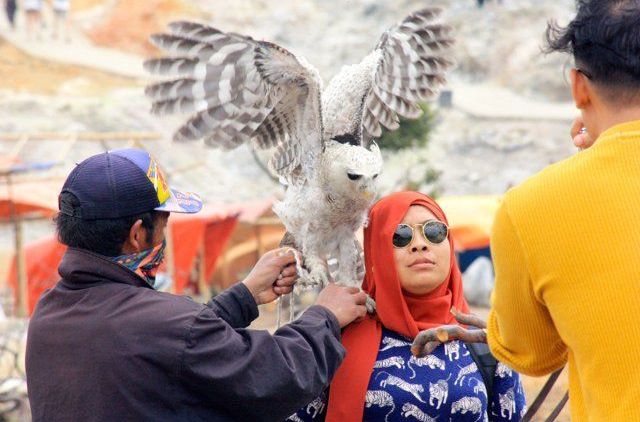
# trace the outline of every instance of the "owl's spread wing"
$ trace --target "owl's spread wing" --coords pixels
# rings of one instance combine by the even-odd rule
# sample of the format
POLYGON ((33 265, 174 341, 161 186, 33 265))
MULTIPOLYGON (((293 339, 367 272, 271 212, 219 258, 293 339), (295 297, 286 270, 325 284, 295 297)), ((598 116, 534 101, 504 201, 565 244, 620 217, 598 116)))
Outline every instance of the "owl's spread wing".
POLYGON ((182 21, 169 24, 169 33, 152 35, 152 42, 170 56, 146 61, 144 66, 150 73, 179 78, 152 84, 144 91, 152 101, 152 112, 157 114, 188 113, 192 116, 174 134, 174 141, 186 141, 204 138, 206 145, 230 149, 253 140, 256 147, 275 150, 270 165, 275 172, 287 179, 304 177, 304 170, 312 165, 307 157, 315 157, 322 150, 321 115, 320 104, 317 98, 321 83, 317 71, 288 51, 278 45, 233 33, 226 33, 199 23, 182 21), (318 129, 304 134, 309 127, 318 129))
POLYGON ((452 28, 437 21, 442 9, 430 7, 414 12, 402 21, 385 32, 376 48, 379 58, 373 74, 371 88, 365 98, 361 122, 363 141, 366 146, 372 138, 381 136, 381 125, 392 131, 399 127, 398 115, 407 118, 418 118, 422 112, 417 103, 435 96, 441 86, 446 83, 445 74, 455 65, 450 56, 449 51, 454 42, 452 28))

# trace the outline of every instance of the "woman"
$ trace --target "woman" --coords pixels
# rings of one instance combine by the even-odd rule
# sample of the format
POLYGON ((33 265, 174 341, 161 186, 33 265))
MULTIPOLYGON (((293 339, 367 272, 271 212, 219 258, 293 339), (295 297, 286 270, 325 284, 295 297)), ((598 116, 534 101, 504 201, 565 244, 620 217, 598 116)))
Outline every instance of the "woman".
POLYGON ((414 192, 403 192, 386 196, 372 207, 364 237, 366 273, 362 288, 377 302, 377 315, 345 328, 342 341, 348 353, 334 379, 328 392, 289 418, 295 421, 326 420, 331 422, 372 421, 462 421, 518 421, 524 413, 525 399, 518 375, 504 365, 497 364, 492 384, 492 397, 488 398, 486 385, 467 345, 457 341, 438 346, 431 354, 423 358, 414 358, 409 350, 413 339, 422 330, 456 322, 450 311, 451 306, 468 313, 468 306, 463 296, 461 275, 457 265, 445 215, 438 205, 428 196, 414 192))

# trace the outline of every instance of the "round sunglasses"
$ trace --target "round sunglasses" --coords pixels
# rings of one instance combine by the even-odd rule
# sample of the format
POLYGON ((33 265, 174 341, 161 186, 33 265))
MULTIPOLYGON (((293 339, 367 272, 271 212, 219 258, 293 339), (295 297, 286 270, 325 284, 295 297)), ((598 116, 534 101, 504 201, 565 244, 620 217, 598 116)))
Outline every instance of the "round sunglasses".
POLYGON ((412 225, 402 224, 398 225, 394 233, 392 241, 394 247, 399 248, 404 248, 411 244, 414 234, 414 228, 420 228, 425 239, 432 244, 438 244, 444 241, 448 235, 448 227, 445 223, 435 220, 431 220, 424 223, 412 225))

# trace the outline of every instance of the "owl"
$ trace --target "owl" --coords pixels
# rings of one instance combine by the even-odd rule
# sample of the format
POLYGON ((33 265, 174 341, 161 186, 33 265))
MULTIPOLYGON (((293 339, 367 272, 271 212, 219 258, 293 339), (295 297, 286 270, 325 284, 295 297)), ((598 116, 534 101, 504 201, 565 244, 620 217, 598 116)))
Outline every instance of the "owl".
POLYGON ((365 224, 368 209, 376 196, 376 183, 384 165, 375 138, 381 136, 383 126, 390 130, 399 128, 399 117, 416 118, 423 113, 417 103, 435 96, 446 81, 445 75, 454 64, 449 55, 453 41, 451 28, 440 21, 441 9, 430 7, 415 12, 383 33, 376 47, 358 64, 343 67, 324 90, 318 71, 303 58, 271 42, 255 40, 248 36, 219 30, 202 24, 185 21, 170 23, 168 33, 153 35, 150 40, 168 56, 145 61, 145 69, 154 74, 174 78, 149 85, 145 91, 152 102, 152 112, 156 114, 184 113, 189 116, 173 136, 176 143, 203 139, 206 145, 216 148, 231 149, 248 142, 255 148, 270 151, 269 167, 287 187, 284 199, 273 206, 288 231, 286 237, 302 254, 305 266, 299 268, 301 286, 323 286, 332 280, 349 286, 360 286, 362 260, 355 232, 365 224), (327 265, 327 257, 335 257, 338 263, 336 276, 331 278, 327 265))

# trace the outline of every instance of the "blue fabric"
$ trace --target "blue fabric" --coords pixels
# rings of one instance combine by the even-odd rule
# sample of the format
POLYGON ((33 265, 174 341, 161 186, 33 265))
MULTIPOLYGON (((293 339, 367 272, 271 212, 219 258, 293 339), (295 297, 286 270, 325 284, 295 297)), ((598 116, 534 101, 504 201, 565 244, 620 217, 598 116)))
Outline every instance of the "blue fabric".
MULTIPOLYGON (((518 422, 526 410, 524 393, 518 374, 499 362, 494 377, 494 397, 488 402, 486 394, 486 388, 481 375, 465 344, 456 341, 440 346, 431 354, 418 360, 412 356, 410 350, 411 341, 384 328, 376 363, 369 384, 365 405, 363 421, 399 421, 477 421, 518 422)), ((328 391, 290 417, 287 421, 324 421, 328 391)))

